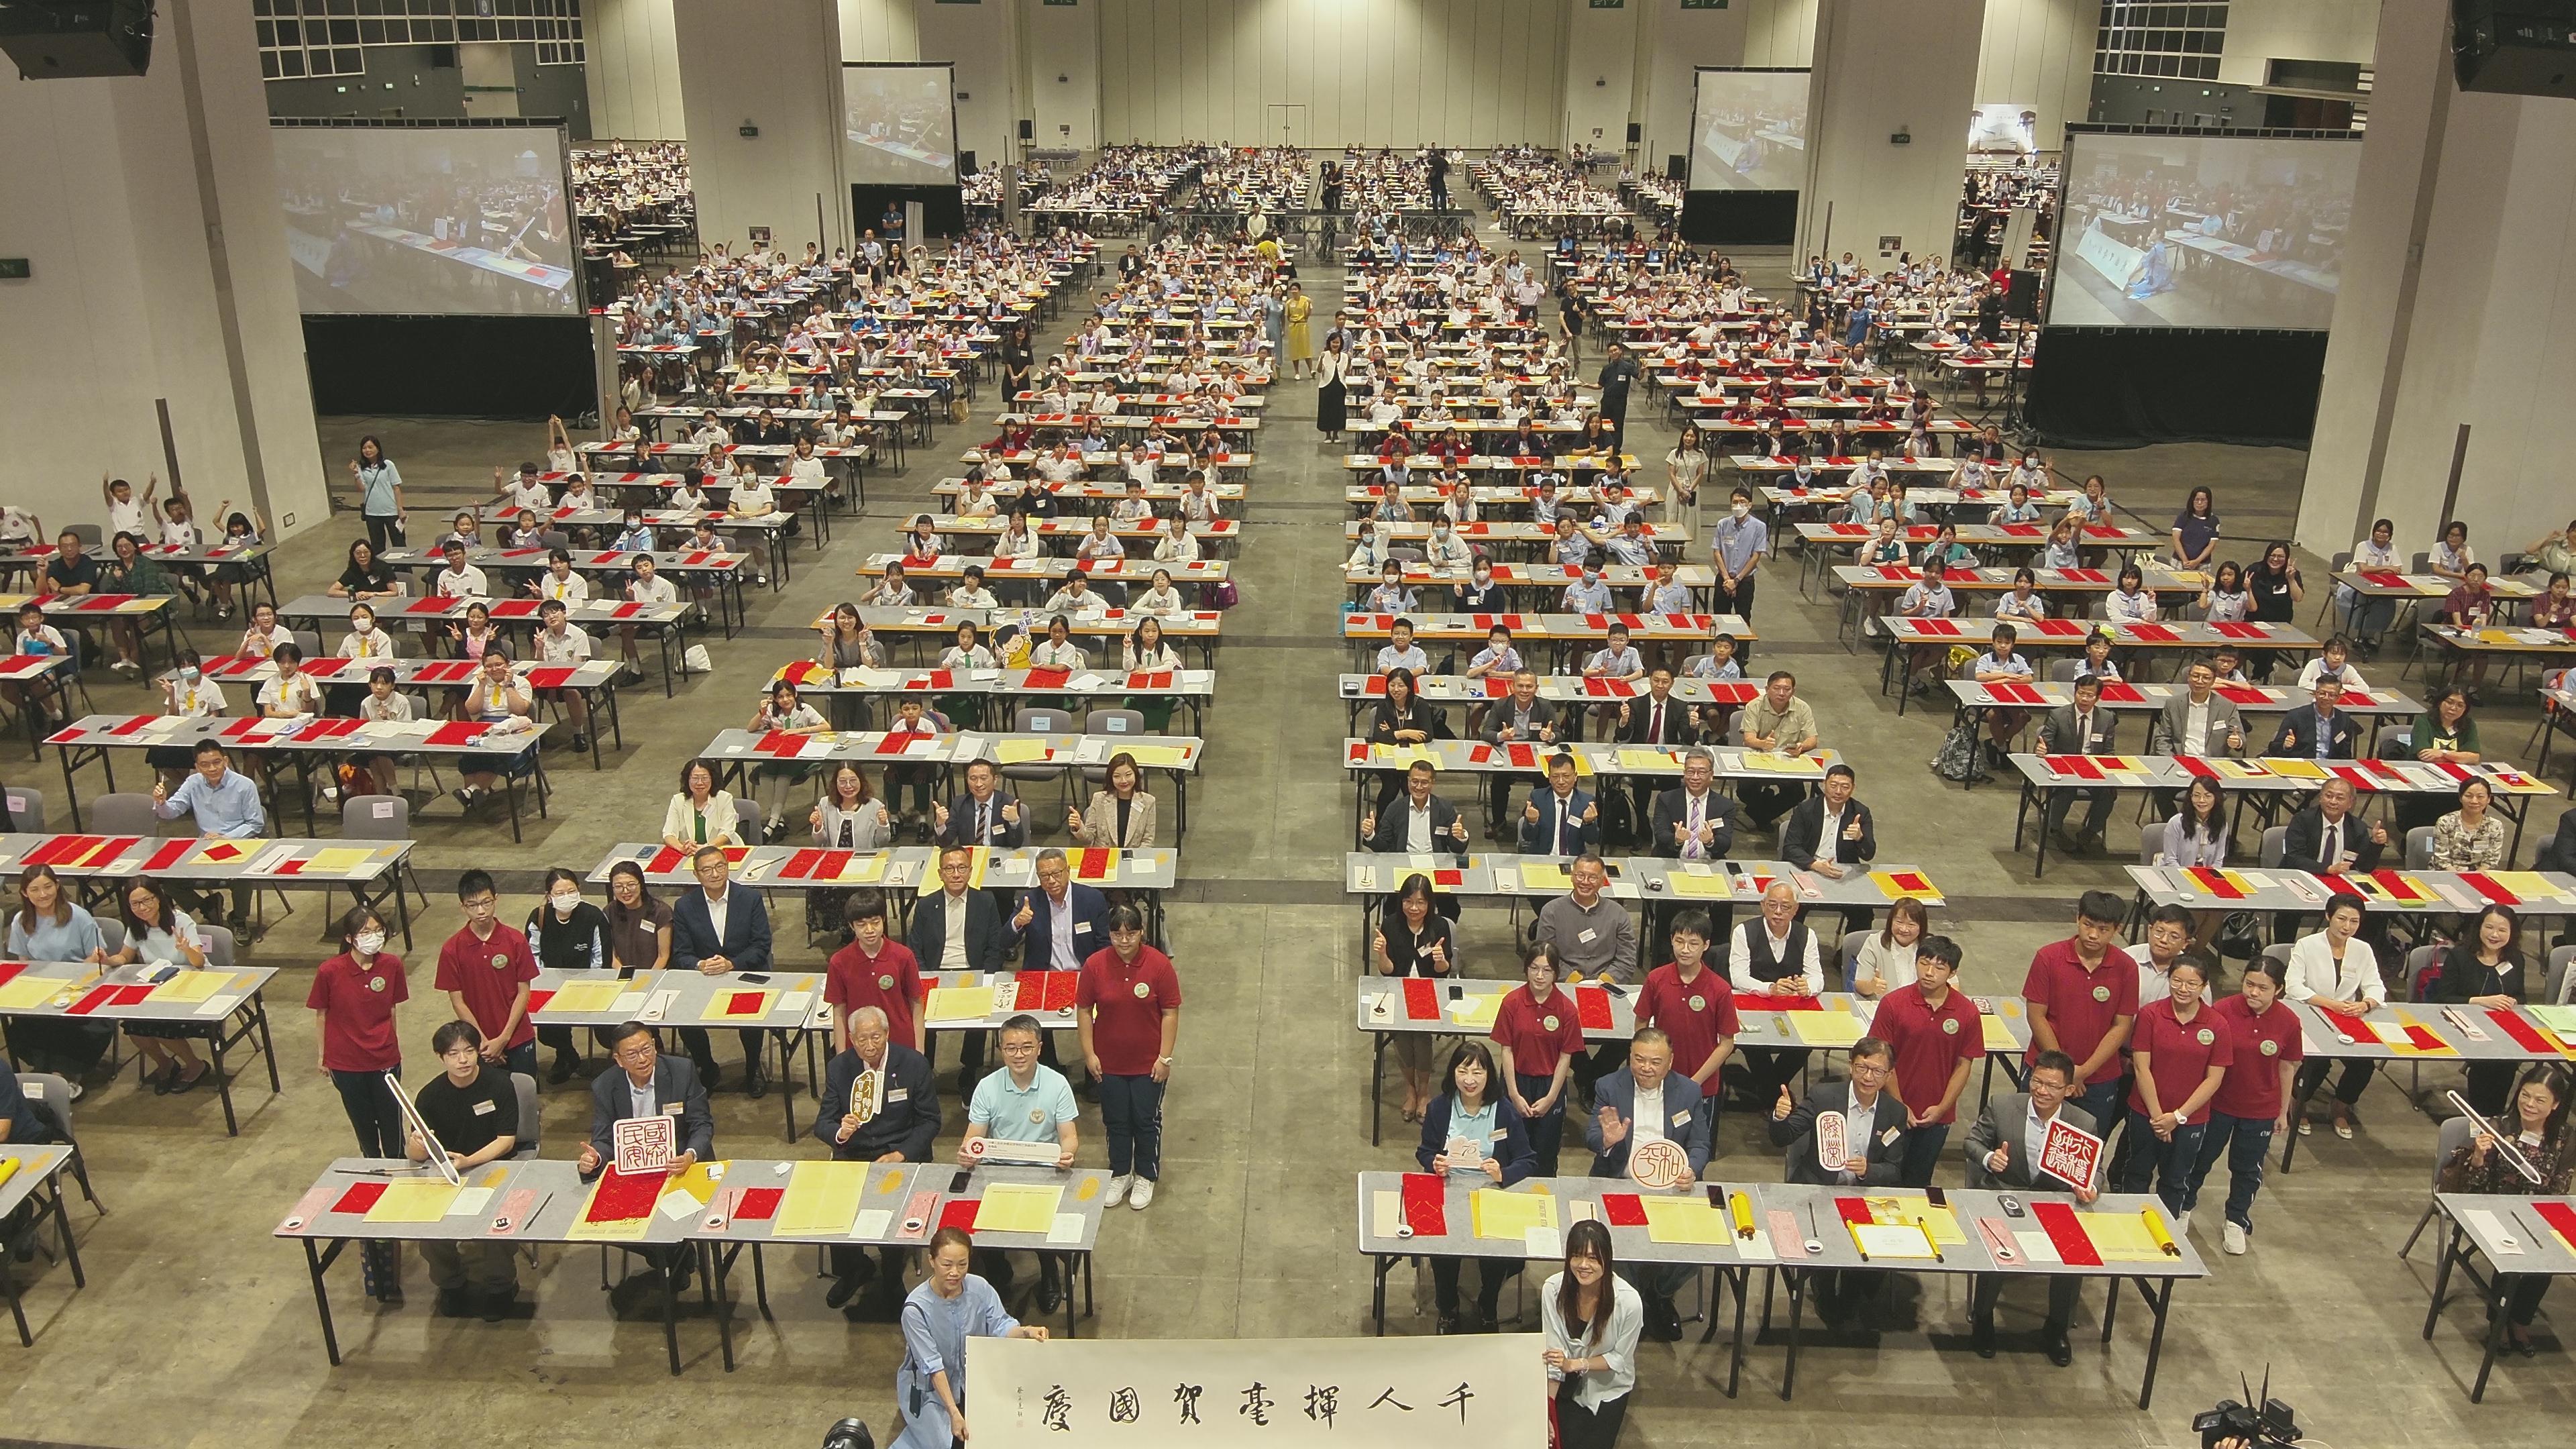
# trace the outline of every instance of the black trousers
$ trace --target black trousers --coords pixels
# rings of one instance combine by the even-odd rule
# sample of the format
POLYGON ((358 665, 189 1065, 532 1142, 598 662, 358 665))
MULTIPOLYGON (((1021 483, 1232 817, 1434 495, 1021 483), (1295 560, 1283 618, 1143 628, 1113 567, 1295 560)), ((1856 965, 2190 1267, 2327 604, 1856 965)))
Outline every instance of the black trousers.
MULTIPOLYGON (((709 1032, 702 1028, 680 1028, 679 1033, 686 1054, 705 1072, 715 1066, 709 1032)), ((754 1029, 742 1029, 737 1032, 743 1046, 746 1068, 758 1072, 764 1059, 764 1032, 754 1029)))
POLYGON ((369 514, 363 516, 372 550, 380 556, 390 547, 404 546, 406 530, 398 516, 380 516, 369 514))
POLYGON ((1624 1418, 1626 1395, 1605 1401, 1598 1410, 1586 1410, 1574 1396, 1580 1377, 1566 1379, 1559 1385, 1555 1401, 1557 1412, 1557 1438, 1560 1449, 1614 1449, 1624 1418))
MULTIPOLYGON (((2082 1281, 2079 1276, 2062 1275, 2049 1278, 2049 1304, 2045 1330, 2052 1336, 2063 1337, 2070 1328, 2082 1281)), ((1998 1274, 1976 1275, 1971 1296, 1971 1318, 1973 1326, 1990 1329, 1995 1305, 2003 1283, 2003 1276, 1998 1274)))

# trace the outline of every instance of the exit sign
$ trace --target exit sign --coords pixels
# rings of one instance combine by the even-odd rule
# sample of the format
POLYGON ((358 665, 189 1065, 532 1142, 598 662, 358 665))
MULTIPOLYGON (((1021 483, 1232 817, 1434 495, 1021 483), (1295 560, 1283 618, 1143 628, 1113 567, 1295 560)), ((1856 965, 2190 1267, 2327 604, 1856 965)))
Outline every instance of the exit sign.
POLYGON ((31 264, 28 258, 0 258, 0 279, 11 280, 31 279, 31 264))
POLYGON ((1728 0, 1679 0, 1679 8, 1683 10, 1722 10, 1728 8, 1728 0))

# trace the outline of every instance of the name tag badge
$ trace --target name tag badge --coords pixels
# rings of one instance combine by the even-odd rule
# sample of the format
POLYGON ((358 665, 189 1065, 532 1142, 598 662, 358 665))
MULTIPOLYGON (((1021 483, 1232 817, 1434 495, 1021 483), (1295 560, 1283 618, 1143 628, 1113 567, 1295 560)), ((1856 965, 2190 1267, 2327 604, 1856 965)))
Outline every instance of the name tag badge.
POLYGON ((493 1113, 497 1107, 497 1103, 487 1099, 478 1102, 473 1105, 472 1111, 474 1115, 485 1115, 493 1113))
POLYGON ((1597 936, 1597 931, 1592 928, 1586 928, 1578 933, 1578 942, 1586 944, 1593 942, 1597 936))
POLYGON ((1073 927, 1074 934, 1087 934, 1093 932, 1093 924, 1087 921, 1079 921, 1073 927))
POLYGON ((1669 1119, 1669 1126, 1680 1127, 1688 1125, 1691 1116, 1687 1110, 1672 1113, 1669 1119))
POLYGON ((1506 1139, 1506 1132, 1502 1129, 1497 1128, 1488 1134, 1488 1141, 1501 1141, 1506 1139))
POLYGON ((908 1089, 889 1089, 885 1094, 885 1101, 889 1103, 908 1100, 908 1089))
POLYGON ((685 1108, 685 1102, 664 1102, 661 1109, 664 1115, 675 1117, 683 1115, 685 1108))
POLYGON ((1892 1126, 1881 1132, 1879 1140, 1882 1146, 1894 1145, 1900 1138, 1902 1129, 1892 1126))

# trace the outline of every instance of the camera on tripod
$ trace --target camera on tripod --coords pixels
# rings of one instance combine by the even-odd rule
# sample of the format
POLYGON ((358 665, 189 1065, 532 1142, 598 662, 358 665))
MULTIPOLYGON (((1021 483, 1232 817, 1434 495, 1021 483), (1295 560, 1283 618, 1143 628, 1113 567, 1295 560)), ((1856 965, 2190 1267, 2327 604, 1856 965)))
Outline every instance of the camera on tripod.
POLYGON ((2223 1446, 2242 1446, 2246 1449, 2285 1449, 2302 1438, 2292 1406, 2268 1396, 2268 1371, 2261 1394, 2245 1388, 2246 1399, 2259 1408, 2233 1399, 2223 1399, 2214 1407, 2195 1416, 2192 1427, 2200 1434, 2203 1449, 2219 1449, 2223 1446))

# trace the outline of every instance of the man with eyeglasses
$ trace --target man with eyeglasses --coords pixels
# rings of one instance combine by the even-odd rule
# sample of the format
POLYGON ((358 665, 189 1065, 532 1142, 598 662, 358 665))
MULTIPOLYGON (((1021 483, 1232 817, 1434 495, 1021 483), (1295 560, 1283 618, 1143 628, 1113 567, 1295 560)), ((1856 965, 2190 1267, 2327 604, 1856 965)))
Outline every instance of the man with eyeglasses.
MULTIPOLYGON (((772 964, 772 933, 764 902, 756 891, 730 891, 729 858, 722 847, 699 847, 691 862, 700 890, 683 892, 674 903, 670 968, 710 975, 767 971, 772 964)), ((680 1038, 710 1091, 722 1080, 705 1029, 683 1027, 680 1038)), ((745 1057, 746 1091, 756 1099, 766 1092, 762 1070, 765 1033, 748 1028, 739 1031, 745 1057)))
MULTIPOLYGON (((576 1169, 584 1182, 594 1179, 615 1160, 615 1129, 617 1122, 662 1116, 675 1122, 676 1151, 671 1166, 676 1172, 713 1157, 713 1122, 705 1091, 694 1065, 685 1059, 660 1057, 652 1028, 631 1019, 609 1030, 606 1041, 617 1070, 602 1073, 592 1081, 593 1113, 590 1137, 577 1154, 576 1169)), ((683 1291, 690 1275, 694 1252, 684 1247, 646 1250, 647 1259, 673 1275, 671 1292, 683 1291)))
MULTIPOLYGON (((1850 1081, 1816 1086, 1802 1103, 1794 1103, 1787 1084, 1780 1085, 1767 1128, 1772 1145, 1787 1148, 1788 1181, 1826 1187, 1895 1186, 1902 1180, 1908 1109, 1886 1090, 1894 1069, 1894 1052, 1887 1042, 1872 1035, 1858 1039, 1849 1052, 1850 1081), (1841 1117, 1842 1167, 1829 1169, 1822 1165, 1815 1140, 1818 1120, 1831 1114, 1841 1117)), ((1875 1286, 1878 1274, 1817 1273, 1812 1293, 1820 1318, 1836 1327, 1851 1317, 1875 1286)))
MULTIPOLYGON (((1071 1087, 1061 1073, 1040 1061, 1041 1028, 1037 1017, 1023 1012, 1007 1019, 999 1031, 999 1048, 1005 1069, 986 1075, 975 1087, 969 1108, 968 1124, 956 1158, 961 1166, 972 1167, 982 1160, 979 1140, 1048 1144, 1056 1148, 1054 1164, 1058 1171, 1071 1168, 1078 1148, 1078 1109, 1071 1087)), ((1062 1284, 1070 1274, 1060 1270, 1059 1255, 1041 1252, 1037 1255, 1041 1275, 1035 1298, 1040 1312, 1052 1312, 1062 1304, 1062 1284)), ((1001 1250, 978 1250, 985 1276, 999 1288, 1007 1287, 1015 1271, 1001 1250)))
MULTIPOLYGON (((829 1061, 812 1133, 829 1148, 835 1161, 885 1164, 928 1161, 942 1120, 928 1060, 911 1046, 891 1041, 888 1017, 880 1007, 864 1006, 851 1014, 848 1024, 849 1045, 829 1061)), ((830 1254, 834 1283, 825 1296, 826 1307, 839 1308, 851 1322, 891 1318, 899 1305, 904 1261, 895 1247, 881 1248, 873 1271, 862 1248, 835 1245, 830 1254), (860 1304, 849 1303, 864 1283, 871 1290, 860 1304)))
MULTIPOLYGON (((2027 1075, 2027 1093, 2002 1093, 1990 1098, 1965 1140, 1969 1187, 2070 1193, 2078 1204, 2090 1204, 2100 1195, 2093 1182, 2069 1183, 2039 1168, 2049 1127, 2057 1119, 2086 1132, 2094 1132, 2096 1119, 2070 1100, 2077 1088, 2079 1065, 2065 1052, 2043 1048, 2033 1056, 2027 1075)), ((2049 1305, 2042 1344, 2053 1364, 2064 1368, 2072 1359, 2067 1335, 2081 1284, 2080 1275, 2051 1275, 2049 1305)), ((2002 1285, 2002 1275, 1978 1275, 1971 1292, 1971 1317, 1974 1347, 1981 1358, 1994 1357, 1993 1309, 2002 1285)))

